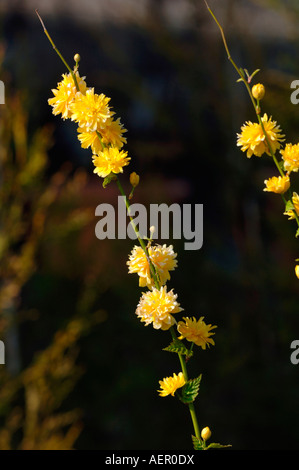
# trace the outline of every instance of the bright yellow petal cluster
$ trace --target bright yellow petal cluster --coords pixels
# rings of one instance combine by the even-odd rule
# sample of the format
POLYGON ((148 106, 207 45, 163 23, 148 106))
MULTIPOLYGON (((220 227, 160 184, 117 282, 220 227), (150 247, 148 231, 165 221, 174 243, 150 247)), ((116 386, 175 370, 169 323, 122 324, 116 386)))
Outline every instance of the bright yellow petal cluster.
POLYGON ((282 150, 280 150, 280 152, 284 161, 284 167, 285 171, 290 172, 298 172, 299 166, 299 143, 294 145, 290 144, 286 144, 285 148, 282 150))
MULTIPOLYGON (((170 271, 174 270, 177 266, 177 260, 175 259, 177 255, 173 250, 173 246, 157 245, 148 247, 149 257, 156 270, 161 285, 164 285, 170 278, 169 270, 170 271)), ((151 274, 149 262, 142 248, 138 246, 135 246, 130 255, 127 264, 129 267, 129 273, 137 273, 139 276, 139 286, 143 287, 146 286, 151 289, 152 289, 154 285, 151 274)))
POLYGON ((111 173, 119 174, 123 172, 123 167, 129 164, 130 159, 126 151, 122 151, 115 147, 107 147, 97 155, 93 155, 93 162, 95 167, 93 172, 104 178, 111 173))
POLYGON ((210 331, 216 328, 216 326, 208 325, 203 321, 204 317, 201 317, 198 321, 194 317, 192 318, 185 317, 182 321, 178 322, 177 329, 181 335, 180 339, 185 338, 189 341, 194 343, 204 349, 211 344, 214 345, 214 340, 209 337, 215 333, 210 331))
POLYGON ((79 90, 77 89, 71 73, 63 75, 62 81, 58 83, 57 89, 52 90, 54 97, 48 100, 49 104, 53 107, 53 114, 61 114, 63 119, 70 119, 78 124, 78 137, 82 148, 86 149, 90 147, 93 155, 93 162, 95 166, 94 173, 104 178, 111 173, 117 174, 123 172, 123 167, 129 164, 130 158, 127 153, 121 149, 127 141, 123 135, 126 131, 120 121, 120 119, 113 119, 114 114, 109 107, 110 98, 106 96, 102 93, 98 94, 94 92, 94 88, 87 88, 84 79, 80 77, 77 69, 75 72, 79 90))
POLYGON ((177 313, 183 310, 177 300, 177 295, 172 291, 167 292, 166 286, 160 288, 160 290, 154 287, 152 291, 149 291, 143 294, 139 302, 136 310, 136 314, 146 326, 152 323, 154 329, 158 329, 167 330, 174 325, 175 321, 173 314, 177 313))
POLYGON ((159 381, 160 389, 158 392, 161 397, 164 397, 170 395, 174 396, 175 393, 177 389, 182 387, 186 384, 184 376, 182 372, 179 372, 178 376, 174 373, 172 377, 169 377, 165 378, 161 381, 159 381))
POLYGON ((290 187, 290 180, 288 175, 284 176, 273 177, 269 179, 264 181, 264 182, 266 186, 263 191, 273 192, 278 194, 282 194, 286 192, 290 187))
POLYGON ((86 92, 86 84, 83 78, 80 77, 78 72, 75 73, 80 92, 77 91, 73 78, 71 74, 62 74, 63 80, 57 84, 57 89, 51 89, 55 97, 48 99, 48 104, 53 107, 52 113, 55 115, 61 114, 62 119, 67 119, 71 117, 72 113, 71 106, 73 102, 76 97, 77 93, 84 95, 86 92))
POLYGON ((299 278, 299 265, 296 265, 295 268, 295 273, 297 278, 299 278))
MULTIPOLYGON (((247 152, 247 156, 249 159, 253 155, 260 157, 265 153, 270 154, 270 153, 262 127, 259 123, 254 123, 247 121, 241 128, 241 134, 237 134, 237 146, 240 146, 242 151, 247 152)), ((275 121, 274 122, 270 116, 269 120, 267 114, 263 114, 265 115, 261 118, 271 146, 271 150, 275 153, 281 146, 280 142, 284 140, 279 127, 275 121)))
POLYGON ((78 94, 70 106, 72 114, 71 115, 71 120, 75 121, 80 128, 84 128, 89 131, 95 131, 104 127, 106 122, 113 114, 109 107, 110 98, 106 97, 103 93, 101 95, 94 93, 94 88, 89 88, 86 92, 86 94, 78 94))

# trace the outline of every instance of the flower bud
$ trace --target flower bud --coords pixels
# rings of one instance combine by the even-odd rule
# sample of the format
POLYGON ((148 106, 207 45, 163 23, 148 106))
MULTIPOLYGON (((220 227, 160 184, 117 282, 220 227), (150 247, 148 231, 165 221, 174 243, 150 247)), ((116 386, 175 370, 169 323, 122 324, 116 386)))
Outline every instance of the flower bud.
POLYGON ((260 84, 257 84, 252 87, 252 94, 255 99, 260 100, 264 97, 265 93, 265 89, 264 85, 260 84))
POLYGON ((209 427, 206 427, 202 429, 201 434, 202 439, 206 441, 207 440, 211 437, 211 432, 209 427))
POLYGON ((130 175, 130 182, 134 189, 139 183, 139 175, 136 174, 136 172, 132 172, 130 175))
POLYGON ((74 57, 74 60, 77 64, 79 62, 81 58, 79 54, 77 52, 74 57))

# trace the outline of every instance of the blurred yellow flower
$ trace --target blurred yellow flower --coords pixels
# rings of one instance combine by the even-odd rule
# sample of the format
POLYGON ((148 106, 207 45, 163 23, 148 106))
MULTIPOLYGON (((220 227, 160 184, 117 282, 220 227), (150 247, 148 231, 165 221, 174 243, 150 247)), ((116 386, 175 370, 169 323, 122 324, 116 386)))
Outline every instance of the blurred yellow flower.
POLYGON ((289 189, 290 185, 290 180, 288 174, 287 176, 283 176, 273 177, 269 179, 264 181, 264 182, 266 186, 263 191, 273 192, 278 194, 282 194, 286 192, 289 189))
POLYGON ((292 145, 291 143, 287 144, 283 150, 280 150, 280 152, 284 161, 284 169, 289 172, 297 172, 299 168, 299 144, 292 145))
POLYGON ((180 339, 185 338, 189 341, 194 343, 204 349, 211 344, 214 345, 214 340, 210 336, 216 334, 210 331, 218 326, 208 325, 203 321, 204 317, 202 317, 197 321, 195 317, 191 318, 186 317, 182 319, 185 321, 179 321, 177 328, 181 335, 180 339))
MULTIPOLYGON (((163 286, 170 278, 169 270, 170 271, 174 270, 177 266, 177 260, 175 259, 177 255, 173 250, 173 246, 159 245, 151 246, 148 249, 149 258, 156 269, 160 282, 163 286)), ((149 263, 144 251, 141 247, 135 246, 131 253, 127 264, 129 267, 129 273, 137 273, 139 276, 139 286, 143 287, 146 286, 151 289, 154 285, 151 275, 149 263)))
POLYGON ((184 376, 182 372, 179 372, 178 376, 174 373, 172 377, 169 377, 165 378, 161 381, 159 381, 160 386, 160 390, 158 390, 159 396, 164 397, 170 395, 174 396, 175 393, 177 389, 182 387, 186 384, 184 376))
POLYGON ((93 155, 93 161, 95 168, 93 172, 104 178, 110 174, 111 172, 117 174, 123 172, 123 167, 129 164, 130 159, 125 151, 121 151, 114 147, 105 148, 97 155, 93 155))
POLYGON ((259 84, 254 85, 252 88, 252 94, 255 99, 259 100, 263 99, 263 98, 265 94, 265 89, 264 85, 259 83, 259 84))
POLYGON ((295 273, 298 279, 299 277, 299 265, 296 265, 295 268, 295 273))
POLYGON ((86 90, 86 94, 76 94, 74 99, 70 106, 71 112, 72 112, 71 119, 77 123, 80 128, 85 128, 86 131, 95 131, 104 127, 106 122, 114 113, 110 109, 108 105, 110 100, 111 99, 102 93, 99 95, 94 92, 94 88, 90 88, 86 90))
MULTIPOLYGON (((241 134, 237 134, 237 146, 240 146, 242 151, 247 152, 247 156, 249 159, 253 155, 260 157, 263 153, 271 154, 267 144, 265 136, 262 128, 259 123, 254 123, 247 121, 241 128, 241 134)), ((275 153, 281 146, 280 142, 284 140, 283 137, 285 136, 280 133, 280 128, 274 120, 273 122, 270 116, 269 120, 267 114, 263 114, 265 115, 261 118, 262 121, 271 146, 272 151, 275 153)))
POLYGON ((176 322, 172 315, 183 310, 178 302, 176 301, 177 295, 173 293, 173 289, 167 293, 166 286, 160 288, 160 290, 154 287, 152 291, 149 291, 143 294, 137 306, 136 314, 146 326, 152 323, 154 329, 168 330, 176 322))
POLYGON ((52 113, 55 115, 61 114, 62 119, 70 118, 72 113, 71 109, 71 105, 77 94, 81 94, 84 95, 86 91, 86 84, 84 80, 85 77, 81 78, 78 72, 75 73, 80 92, 77 91, 74 81, 72 77, 71 73, 62 75, 63 80, 57 84, 57 89, 51 89, 55 97, 48 99, 48 104, 53 107, 52 113))

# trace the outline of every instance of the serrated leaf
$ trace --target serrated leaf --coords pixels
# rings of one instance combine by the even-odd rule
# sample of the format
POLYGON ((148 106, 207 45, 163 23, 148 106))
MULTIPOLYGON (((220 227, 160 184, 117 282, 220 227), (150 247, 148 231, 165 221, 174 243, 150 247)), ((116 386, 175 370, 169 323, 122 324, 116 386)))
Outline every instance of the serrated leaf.
POLYGON ((293 210, 294 210, 294 206, 291 200, 289 200, 286 202, 285 209, 286 211, 293 210))
POLYGON ((192 437, 192 441, 194 450, 202 450, 204 449, 204 445, 202 441, 197 437, 193 435, 190 437, 192 437))
POLYGON ((176 339, 170 343, 170 345, 165 348, 162 349, 169 352, 172 352, 183 355, 186 355, 188 358, 192 356, 193 352, 188 350, 186 347, 180 340, 176 339))
POLYGON ((188 380, 182 389, 180 399, 183 403, 188 404, 193 403, 196 398, 198 394, 202 375, 200 375, 200 376, 194 379, 188 380))

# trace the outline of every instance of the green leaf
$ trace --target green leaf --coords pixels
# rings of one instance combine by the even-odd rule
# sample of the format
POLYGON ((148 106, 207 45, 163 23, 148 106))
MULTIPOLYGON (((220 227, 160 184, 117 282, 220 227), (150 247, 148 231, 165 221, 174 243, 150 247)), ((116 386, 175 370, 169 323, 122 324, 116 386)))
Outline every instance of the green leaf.
POLYGON ((293 210, 294 210, 294 206, 291 200, 289 200, 286 202, 285 209, 286 211, 293 210))
POLYGON ((213 443, 209 444, 209 445, 205 447, 205 451, 206 450, 213 448, 219 449, 220 448, 227 448, 232 446, 230 445, 224 445, 217 443, 213 443))
POLYGON ((180 340, 176 339, 170 343, 170 345, 165 348, 163 348, 163 350, 176 353, 178 354, 185 355, 189 358, 193 355, 193 352, 188 350, 186 347, 180 340))
POLYGON ((191 436, 192 438, 193 446, 194 450, 203 450, 214 449, 227 448, 232 446, 230 445, 224 445, 217 443, 212 443, 207 446, 205 441, 203 441, 197 437, 193 435, 191 436))
POLYGON ((116 175, 111 172, 107 177, 106 176, 102 184, 102 185, 105 189, 107 185, 112 181, 117 179, 116 175))
POLYGON ((193 435, 190 437, 192 437, 192 441, 194 450, 204 450, 204 442, 202 441, 197 437, 193 435))
POLYGON ((299 235, 299 228, 298 228, 295 235, 296 239, 299 235))
POLYGON ((202 375, 201 373, 201 375, 194 379, 188 380, 182 389, 180 399, 183 403, 188 404, 193 403, 198 394, 202 375))

